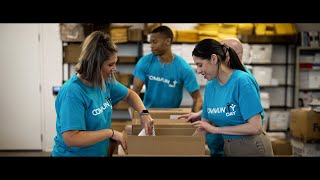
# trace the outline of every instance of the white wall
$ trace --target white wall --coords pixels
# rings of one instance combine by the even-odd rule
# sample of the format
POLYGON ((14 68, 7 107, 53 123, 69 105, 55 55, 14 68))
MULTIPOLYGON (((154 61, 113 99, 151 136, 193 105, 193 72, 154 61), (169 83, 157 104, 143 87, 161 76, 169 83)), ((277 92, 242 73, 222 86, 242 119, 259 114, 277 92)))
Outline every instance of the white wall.
POLYGON ((56 118, 54 102, 55 104, 55 97, 52 92, 52 87, 56 85, 62 85, 62 58, 63 60, 62 43, 60 38, 59 23, 50 23, 48 24, 41 24, 40 41, 41 51, 42 53, 40 58, 42 66, 41 69, 41 82, 42 86, 41 97, 42 107, 41 112, 42 128, 43 138, 42 151, 51 151, 53 147, 54 141, 54 137, 56 133, 55 126, 56 118))
POLYGON ((42 148, 41 135, 41 115, 40 87, 40 47, 39 35, 40 31, 40 25, 32 23, 0 23, 0 83, 1 81, 0 95, 0 150, 39 150, 42 148))

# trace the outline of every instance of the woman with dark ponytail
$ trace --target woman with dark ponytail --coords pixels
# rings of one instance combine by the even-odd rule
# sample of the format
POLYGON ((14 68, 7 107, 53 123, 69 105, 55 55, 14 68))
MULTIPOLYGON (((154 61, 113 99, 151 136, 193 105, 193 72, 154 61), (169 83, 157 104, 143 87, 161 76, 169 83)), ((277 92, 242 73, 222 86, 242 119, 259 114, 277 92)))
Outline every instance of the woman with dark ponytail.
POLYGON ((196 127, 198 131, 204 131, 208 134, 221 134, 224 139, 224 156, 273 156, 273 151, 271 143, 267 133, 263 130, 262 119, 263 108, 261 104, 259 93, 259 87, 255 80, 247 73, 237 54, 232 48, 213 39, 204 39, 196 45, 192 53, 194 61, 197 66, 197 73, 202 75, 209 81, 206 86, 201 121, 192 122, 192 125, 196 127))
POLYGON ((114 140, 121 144, 123 149, 127 149, 127 143, 122 132, 111 129, 112 106, 123 100, 141 114, 140 119, 143 127, 147 135, 151 135, 153 131, 153 120, 148 113, 140 113, 146 111, 145 107, 139 96, 135 92, 116 81, 114 74, 116 70, 117 56, 117 48, 108 35, 96 30, 86 38, 81 46, 82 50, 76 68, 76 73, 68 81, 64 83, 58 94, 55 103, 57 117, 56 122, 56 128, 57 134, 54 139, 55 143, 52 151, 51 156, 96 156, 100 157, 107 156, 108 150, 110 139, 114 140))

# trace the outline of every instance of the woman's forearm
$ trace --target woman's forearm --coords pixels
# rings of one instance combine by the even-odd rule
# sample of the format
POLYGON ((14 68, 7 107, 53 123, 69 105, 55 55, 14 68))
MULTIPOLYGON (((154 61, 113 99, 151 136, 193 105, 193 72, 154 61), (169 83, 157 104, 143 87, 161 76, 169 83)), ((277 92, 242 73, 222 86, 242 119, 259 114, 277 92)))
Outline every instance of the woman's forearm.
POLYGON ((63 133, 62 135, 65 142, 68 146, 73 147, 80 147, 89 146, 97 143, 111 137, 113 134, 113 130, 111 129, 101 129, 103 130, 93 131, 77 131, 79 130, 73 131, 68 131, 63 133))

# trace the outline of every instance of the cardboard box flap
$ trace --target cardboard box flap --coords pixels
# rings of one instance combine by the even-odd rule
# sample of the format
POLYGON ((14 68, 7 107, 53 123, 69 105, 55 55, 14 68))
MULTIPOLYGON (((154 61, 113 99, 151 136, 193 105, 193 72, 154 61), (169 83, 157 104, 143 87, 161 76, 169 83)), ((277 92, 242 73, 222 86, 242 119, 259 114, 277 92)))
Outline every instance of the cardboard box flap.
MULTIPOLYGON (((185 114, 191 113, 191 108, 150 108, 148 110, 150 114, 153 119, 177 119, 177 115, 178 116, 185 114)), ((140 119, 138 112, 137 112, 132 108, 130 108, 130 115, 132 119, 140 119)))
MULTIPOLYGON (((193 134, 196 130, 196 128, 191 126, 184 126, 184 125, 181 127, 165 125, 155 125, 154 127, 156 136, 173 135, 188 136, 192 136, 193 134)), ((141 132, 142 128, 140 125, 133 125, 132 128, 132 135, 137 135, 141 132)))
POLYGON ((205 155, 205 138, 201 136, 128 136, 128 154, 131 155, 205 155))
MULTIPOLYGON (((190 122, 186 122, 186 120, 184 119, 154 119, 154 125, 189 125, 190 127, 191 123, 190 122)), ((140 125, 141 124, 140 119, 133 119, 132 122, 133 125, 136 124, 140 125)))

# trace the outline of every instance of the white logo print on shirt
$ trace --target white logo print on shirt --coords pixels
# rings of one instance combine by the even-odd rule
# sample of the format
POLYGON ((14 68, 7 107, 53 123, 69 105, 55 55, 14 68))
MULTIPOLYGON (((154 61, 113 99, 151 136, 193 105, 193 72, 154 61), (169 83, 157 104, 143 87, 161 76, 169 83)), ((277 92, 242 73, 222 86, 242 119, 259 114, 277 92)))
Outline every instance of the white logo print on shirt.
POLYGON ((93 110, 92 113, 94 116, 101 114, 107 107, 111 107, 112 110, 112 106, 109 104, 108 100, 104 103, 102 104, 104 105, 99 108, 93 110))
POLYGON ((232 109, 233 112, 236 105, 233 104, 230 106, 232 109))
POLYGON ((173 82, 173 80, 169 80, 162 77, 160 77, 149 75, 148 78, 149 76, 149 80, 151 80, 165 83, 169 85, 169 87, 175 88, 177 83, 178 82, 174 80, 173 82))
POLYGON ((236 105, 227 103, 227 109, 228 107, 227 111, 229 112, 226 112, 226 107, 211 108, 207 108, 207 113, 210 114, 216 114, 225 113, 227 117, 230 116, 234 116, 236 112, 235 109, 236 105), (230 112, 230 107, 233 110, 231 111, 230 112))

